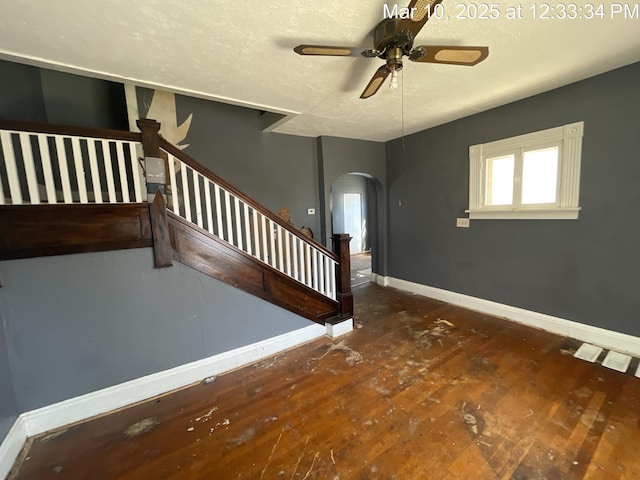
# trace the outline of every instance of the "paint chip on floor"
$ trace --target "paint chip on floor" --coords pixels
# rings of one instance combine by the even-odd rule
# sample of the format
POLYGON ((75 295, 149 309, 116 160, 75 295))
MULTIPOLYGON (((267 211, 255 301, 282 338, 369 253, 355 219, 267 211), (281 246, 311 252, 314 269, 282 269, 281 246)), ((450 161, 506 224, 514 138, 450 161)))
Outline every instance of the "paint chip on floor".
POLYGON ((609 352, 602 363, 602 365, 608 368, 624 373, 626 373, 627 370, 631 361, 631 356, 612 351, 609 352))
POLYGON ((603 349, 597 346, 585 343, 583 343, 574 354, 574 357, 579 358, 592 363, 596 361, 603 349))

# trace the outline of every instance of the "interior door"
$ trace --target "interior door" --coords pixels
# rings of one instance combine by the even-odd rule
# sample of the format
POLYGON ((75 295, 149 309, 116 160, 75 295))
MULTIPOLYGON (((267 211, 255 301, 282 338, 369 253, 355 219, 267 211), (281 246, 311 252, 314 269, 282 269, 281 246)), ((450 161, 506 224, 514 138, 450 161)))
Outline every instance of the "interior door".
POLYGON ((350 242, 350 254, 362 253, 362 212, 361 193, 346 193, 343 195, 344 215, 344 222, 345 232, 349 234, 352 238, 350 242))

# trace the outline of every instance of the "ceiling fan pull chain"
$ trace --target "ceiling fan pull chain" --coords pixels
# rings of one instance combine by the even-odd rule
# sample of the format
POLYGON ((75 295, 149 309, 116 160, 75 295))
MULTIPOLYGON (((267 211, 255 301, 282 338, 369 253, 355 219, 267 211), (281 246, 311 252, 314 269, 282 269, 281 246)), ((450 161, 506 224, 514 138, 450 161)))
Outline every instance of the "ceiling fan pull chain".
POLYGON ((403 69, 401 76, 402 74, 401 83, 401 118, 401 136, 402 140, 401 141, 403 150, 405 149, 404 136, 404 71, 403 69))

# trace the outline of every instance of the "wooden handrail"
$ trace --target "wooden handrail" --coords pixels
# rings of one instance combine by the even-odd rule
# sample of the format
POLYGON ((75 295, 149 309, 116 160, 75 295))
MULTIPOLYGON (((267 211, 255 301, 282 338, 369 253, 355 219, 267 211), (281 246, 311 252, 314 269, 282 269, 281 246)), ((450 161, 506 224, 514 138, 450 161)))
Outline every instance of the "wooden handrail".
POLYGON ((42 123, 17 121, 0 119, 0 130, 9 130, 22 131, 55 135, 63 135, 85 137, 105 139, 131 141, 141 142, 141 133, 123 131, 106 129, 99 129, 66 125, 59 125, 42 123))
POLYGON ((160 138, 160 147, 208 179, 213 181, 268 218, 303 241, 309 243, 323 253, 332 259, 337 262, 338 258, 336 254, 315 240, 305 236, 303 234, 253 199, 240 191, 232 185, 205 167, 201 165, 185 153, 161 137, 160 138))

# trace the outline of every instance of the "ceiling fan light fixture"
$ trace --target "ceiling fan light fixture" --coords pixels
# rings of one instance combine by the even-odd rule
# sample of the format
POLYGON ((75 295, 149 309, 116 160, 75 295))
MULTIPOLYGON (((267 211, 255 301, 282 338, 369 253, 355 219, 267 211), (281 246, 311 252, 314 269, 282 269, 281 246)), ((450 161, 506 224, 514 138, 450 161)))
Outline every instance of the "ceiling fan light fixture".
POLYGON ((393 91, 398 89, 398 75, 397 70, 394 69, 391 73, 391 77, 389 86, 389 90, 393 91))

